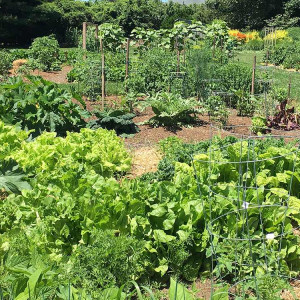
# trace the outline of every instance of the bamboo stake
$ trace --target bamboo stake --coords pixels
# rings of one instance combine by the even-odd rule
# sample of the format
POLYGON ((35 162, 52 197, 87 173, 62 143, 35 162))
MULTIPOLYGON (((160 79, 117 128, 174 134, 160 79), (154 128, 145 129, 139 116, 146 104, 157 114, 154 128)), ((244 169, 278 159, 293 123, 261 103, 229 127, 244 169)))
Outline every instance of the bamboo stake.
POLYGON ((87 26, 87 22, 83 22, 83 26, 82 37, 83 42, 82 47, 84 51, 84 59, 86 59, 86 52, 85 54, 86 48, 86 42, 87 26))
POLYGON ((97 49, 97 52, 99 52, 99 31, 98 24, 95 24, 95 35, 96 43, 97 47, 96 45, 97 49))
POLYGON ((176 37, 176 42, 177 56, 177 73, 181 72, 180 71, 180 54, 178 42, 178 37, 176 37))
POLYGON ((129 75, 129 56, 130 52, 129 54, 130 48, 130 40, 131 39, 127 38, 126 49, 126 63, 125 78, 127 79, 129 75))
POLYGON ((253 63, 253 68, 252 77, 252 81, 251 94, 254 95, 255 91, 255 81, 256 65, 256 56, 254 56, 253 63))
POLYGON ((102 73, 101 75, 102 83, 102 109, 104 109, 105 93, 105 59, 103 43, 102 37, 100 40, 100 48, 102 59, 102 71, 101 69, 102 73))

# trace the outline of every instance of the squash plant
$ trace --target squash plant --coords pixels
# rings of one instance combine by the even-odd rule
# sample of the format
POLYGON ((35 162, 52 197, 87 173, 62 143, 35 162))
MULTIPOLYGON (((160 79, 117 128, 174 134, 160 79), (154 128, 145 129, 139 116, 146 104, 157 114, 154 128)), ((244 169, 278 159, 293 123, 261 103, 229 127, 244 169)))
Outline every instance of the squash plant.
POLYGON ((117 49, 121 48, 121 47, 124 43, 125 42, 124 33, 121 27, 117 25, 109 23, 104 23, 99 26, 99 38, 103 40, 103 44, 104 48, 111 51, 115 51, 117 49))
MULTIPOLYGON (((77 131, 81 128, 85 127, 86 122, 83 120, 89 116, 88 112, 79 105, 72 101, 72 94, 68 91, 61 88, 56 84, 45 80, 40 77, 28 76, 26 81, 19 77, 15 78, 10 78, 7 83, 0 85, 1 94, 0 97, 0 112, 3 119, 6 123, 15 124, 19 124, 22 129, 34 130, 33 136, 45 131, 57 132, 60 135, 65 135, 67 131, 77 131)), ((86 106, 79 96, 73 95, 84 108, 86 106)))

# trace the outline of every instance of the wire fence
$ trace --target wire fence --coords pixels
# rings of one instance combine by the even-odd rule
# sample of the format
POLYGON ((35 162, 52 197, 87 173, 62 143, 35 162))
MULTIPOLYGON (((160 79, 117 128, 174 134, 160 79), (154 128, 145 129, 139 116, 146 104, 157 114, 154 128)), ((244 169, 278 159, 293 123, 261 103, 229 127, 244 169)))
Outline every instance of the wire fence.
MULTIPOLYGON (((229 295, 234 299, 266 299, 264 295, 264 288, 261 283, 265 277, 281 278, 289 281, 297 279, 290 276, 294 266, 287 267, 287 263, 284 258, 287 246, 295 237, 294 233, 298 228, 292 225, 291 215, 299 213, 299 207, 295 206, 293 199, 294 192, 295 171, 299 169, 299 141, 295 141, 300 135, 281 135, 255 136, 251 134, 249 128, 242 133, 230 133, 240 139, 236 142, 230 143, 220 148, 216 148, 212 142, 214 136, 223 134, 225 130, 211 125, 211 142, 207 153, 199 157, 199 153, 193 157, 194 174, 197 182, 204 213, 205 225, 211 247, 207 253, 211 258, 211 299, 224 294, 229 295), (294 141, 294 146, 282 154, 259 155, 256 148, 261 146, 261 141, 271 140, 277 140, 294 141), (286 189, 283 194, 283 189, 267 188, 268 184, 262 181, 269 181, 283 174, 275 167, 284 164, 288 171, 289 177, 281 186, 285 185, 286 189), (207 172, 207 179, 208 191, 203 191, 203 172, 207 172), (220 284, 228 288, 220 291, 220 284), (232 153, 228 157, 222 153, 232 153), (222 178, 222 173, 227 175, 222 178)), ((237 132, 242 128, 239 125, 237 132)))

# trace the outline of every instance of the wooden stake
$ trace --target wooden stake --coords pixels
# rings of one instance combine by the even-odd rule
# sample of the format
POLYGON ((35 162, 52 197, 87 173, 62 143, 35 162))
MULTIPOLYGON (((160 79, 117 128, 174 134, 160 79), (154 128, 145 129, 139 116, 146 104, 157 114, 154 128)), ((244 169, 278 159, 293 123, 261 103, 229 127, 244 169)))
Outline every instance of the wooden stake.
POLYGON ((288 98, 290 101, 291 95, 291 81, 292 79, 290 74, 289 78, 288 91, 288 98))
POLYGON ((125 78, 128 79, 129 73, 129 56, 130 52, 129 54, 130 48, 130 40, 131 39, 127 38, 126 49, 126 65, 125 74, 125 78))
POLYGON ((97 41, 99 37, 98 34, 98 26, 99 25, 95 24, 95 37, 97 41))
MULTIPOLYGON (((82 37, 83 42, 82 47, 84 51, 85 52, 86 50, 86 42, 87 26, 87 22, 83 22, 83 26, 82 37)), ((84 53, 84 59, 86 58, 86 54, 84 53)))
POLYGON ((252 81, 251 94, 254 95, 255 91, 255 81, 256 65, 256 56, 254 56, 253 65, 252 81))
POLYGON ((216 40, 214 36, 213 45, 213 59, 215 56, 215 52, 216 44, 216 40))
POLYGON ((102 109, 104 109, 105 93, 105 59, 104 52, 103 41, 101 37, 100 42, 100 48, 102 59, 102 73, 101 77, 102 81, 102 109))
POLYGON ((183 65, 186 66, 186 42, 184 38, 183 51, 183 65))
POLYGON ((176 42, 177 56, 177 73, 181 72, 180 71, 180 54, 178 42, 178 37, 176 37, 176 42))

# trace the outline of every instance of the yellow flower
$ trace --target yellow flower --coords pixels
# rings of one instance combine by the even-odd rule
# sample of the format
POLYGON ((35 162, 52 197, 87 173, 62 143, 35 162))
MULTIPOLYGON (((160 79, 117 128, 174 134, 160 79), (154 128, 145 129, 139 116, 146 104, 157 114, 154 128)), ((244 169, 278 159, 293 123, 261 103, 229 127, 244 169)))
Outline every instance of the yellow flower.
POLYGON ((228 32, 230 36, 236 36, 239 32, 239 30, 233 29, 232 30, 228 30, 230 31, 228 32))
POLYGON ((253 31, 251 32, 247 32, 246 35, 246 43, 250 41, 251 40, 262 40, 262 38, 260 37, 258 32, 257 31, 253 31))
POLYGON ((286 30, 275 30, 275 31, 273 34, 272 32, 267 35, 264 39, 267 40, 280 40, 287 39, 289 38, 288 33, 286 30))

